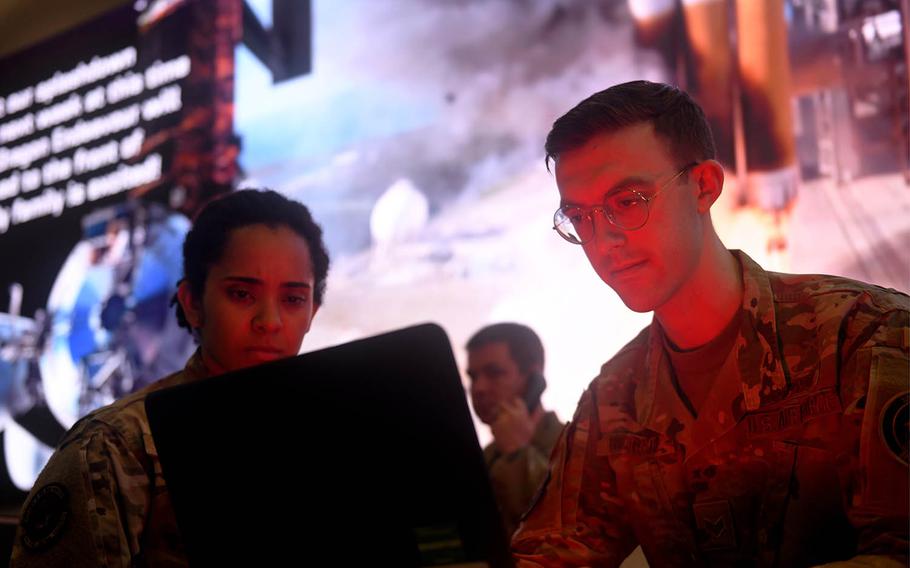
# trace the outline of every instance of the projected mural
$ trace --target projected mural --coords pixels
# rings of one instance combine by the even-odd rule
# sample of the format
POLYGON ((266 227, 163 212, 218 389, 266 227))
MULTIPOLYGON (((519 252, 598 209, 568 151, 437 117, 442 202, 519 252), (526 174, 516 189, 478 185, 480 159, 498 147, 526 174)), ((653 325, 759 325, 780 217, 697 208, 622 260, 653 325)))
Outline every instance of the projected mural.
POLYGON ((239 4, 230 20, 230 3, 214 1, 188 4, 158 2, 139 10, 129 5, 52 40, 0 61, 0 76, 5 77, 0 94, 0 264, 4 265, 0 322, 0 436, 4 466, 0 471, 0 499, 13 502, 31 485, 59 438, 78 418, 181 367, 194 348, 191 336, 179 329, 168 305, 182 271, 180 251, 192 212, 206 194, 228 186, 235 172, 236 143, 231 128, 233 66, 214 73, 221 43, 230 57, 239 31, 239 4), (217 150, 220 164, 211 157, 217 150))
MULTIPOLYGON (((313 71, 277 85, 266 66, 243 45, 237 51, 236 127, 243 140, 240 161, 247 186, 272 186, 310 205, 324 226, 335 258, 325 303, 303 347, 308 350, 414 322, 434 320, 447 327, 458 355, 470 334, 484 324, 502 319, 524 322, 539 331, 547 349, 548 388, 543 401, 568 419, 583 389, 605 361, 649 322, 649 316, 631 313, 597 279, 580 250, 565 244, 551 229, 558 198, 553 179, 543 166, 542 143, 553 120, 586 95, 616 83, 637 78, 670 81, 691 90, 712 115, 728 180, 712 218, 725 243, 744 250, 768 269, 808 273, 835 273, 907 291, 910 233, 905 175, 907 168, 907 83, 901 14, 888 2, 692 2, 637 1, 407 2, 313 2, 313 71)), ((272 4, 265 1, 248 3, 267 22, 272 4)))
POLYGON ((748 2, 677 2, 608 0, 446 1, 204 0, 137 2, 0 63, 0 310, 0 431, 6 468, 0 468, 0 497, 13 502, 27 489, 61 432, 85 412, 182 366, 194 346, 166 305, 180 275, 179 246, 195 208, 212 194, 237 187, 270 187, 306 203, 323 226, 333 260, 326 300, 303 347, 310 350, 419 322, 434 321, 446 327, 458 356, 469 334, 488 322, 514 319, 536 328, 548 350, 544 404, 568 420, 583 389, 603 363, 650 321, 649 315, 630 313, 592 272, 582 252, 567 245, 550 228, 559 197, 542 159, 542 143, 553 120, 585 96, 618 82, 639 78, 674 82, 692 91, 712 116, 727 174, 725 191, 713 214, 720 237, 772 270, 835 273, 907 291, 910 260, 910 204, 905 183, 908 170, 905 17, 894 2, 780 0, 758 3, 775 9, 752 14, 748 2), (737 22, 763 19, 763 37, 737 22))

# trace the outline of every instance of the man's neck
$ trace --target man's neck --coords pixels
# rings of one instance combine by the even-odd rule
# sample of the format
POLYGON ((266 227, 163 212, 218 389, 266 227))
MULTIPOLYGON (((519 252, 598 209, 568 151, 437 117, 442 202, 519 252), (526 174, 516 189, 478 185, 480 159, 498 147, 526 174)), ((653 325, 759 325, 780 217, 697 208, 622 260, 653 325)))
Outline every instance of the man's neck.
POLYGON ((681 349, 693 349, 706 344, 719 335, 741 307, 743 288, 741 271, 738 261, 723 245, 712 231, 702 255, 691 278, 676 292, 672 298, 655 311, 655 315, 671 342, 681 349))

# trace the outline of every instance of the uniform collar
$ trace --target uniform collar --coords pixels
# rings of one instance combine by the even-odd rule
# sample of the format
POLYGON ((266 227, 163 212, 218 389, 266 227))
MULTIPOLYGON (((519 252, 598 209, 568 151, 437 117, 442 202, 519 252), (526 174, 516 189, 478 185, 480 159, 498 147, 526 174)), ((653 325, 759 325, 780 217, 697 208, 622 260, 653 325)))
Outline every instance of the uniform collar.
MULTIPOLYGON (((715 392, 711 398, 716 399, 721 395, 732 400, 742 394, 742 404, 735 404, 731 424, 740 418, 743 412, 758 410, 761 405, 763 395, 769 395, 788 386, 783 370, 777 338, 777 324, 775 314, 773 293, 767 273, 746 254, 738 250, 732 250, 741 268, 743 291, 741 326, 733 347, 739 368, 740 384, 717 385, 711 390, 724 389, 724 393, 715 392)), ((658 392, 675 394, 671 386, 669 358, 665 351, 663 330, 655 317, 649 329, 648 347, 645 372, 639 380, 635 394, 638 424, 658 426, 654 421, 662 416, 653 416, 658 392)), ((680 403, 678 408, 686 408, 680 403)))
POLYGON ((789 385, 783 370, 778 335, 773 292, 767 273, 742 251, 732 251, 741 264, 744 285, 742 325, 740 335, 735 345, 742 383, 745 411, 756 411, 762 404, 762 396, 777 395, 772 398, 778 398, 781 390, 787 389, 789 385))
POLYGON ((209 374, 204 364, 201 354, 201 350, 197 348, 197 349, 186 363, 184 370, 185 382, 191 382, 199 379, 208 377, 209 374))
POLYGON ((183 370, 174 373, 153 383, 147 387, 148 392, 155 391, 174 386, 193 382, 201 379, 206 378, 210 375, 206 369, 201 356, 199 349, 197 349, 187 362, 183 370))

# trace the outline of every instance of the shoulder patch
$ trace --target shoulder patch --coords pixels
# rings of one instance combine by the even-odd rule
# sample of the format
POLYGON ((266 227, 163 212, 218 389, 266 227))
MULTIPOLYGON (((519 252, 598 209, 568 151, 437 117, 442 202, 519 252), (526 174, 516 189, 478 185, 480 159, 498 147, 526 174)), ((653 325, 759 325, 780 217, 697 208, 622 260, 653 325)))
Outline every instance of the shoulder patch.
POLYGON ((885 405, 881 413, 881 425, 880 432, 886 447, 896 459, 906 465, 910 465, 908 457, 910 453, 910 442, 908 438, 910 434, 910 393, 905 392, 892 397, 885 405))
POLYGON ((55 543, 61 536, 70 516, 69 493, 65 486, 59 483, 51 483, 36 491, 34 495, 24 510, 21 521, 22 529, 22 543, 28 550, 38 550, 46 548, 55 543))

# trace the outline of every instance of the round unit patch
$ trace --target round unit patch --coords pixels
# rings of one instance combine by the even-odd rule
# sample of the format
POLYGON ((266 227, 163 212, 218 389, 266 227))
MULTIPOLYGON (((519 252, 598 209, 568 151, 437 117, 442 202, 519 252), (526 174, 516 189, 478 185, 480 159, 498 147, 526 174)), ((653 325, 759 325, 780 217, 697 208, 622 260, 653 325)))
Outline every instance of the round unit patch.
POLYGON ((903 393, 895 396, 887 402, 881 414, 881 434, 886 446, 893 455, 904 464, 908 466, 908 454, 910 454, 910 414, 910 393, 903 393))
POLYGON ((24 511, 21 519, 22 531, 22 542, 25 547, 31 550, 37 550, 45 548, 53 544, 60 538, 70 515, 69 500, 69 495, 65 486, 59 483, 52 483, 43 487, 36 492, 24 511))

